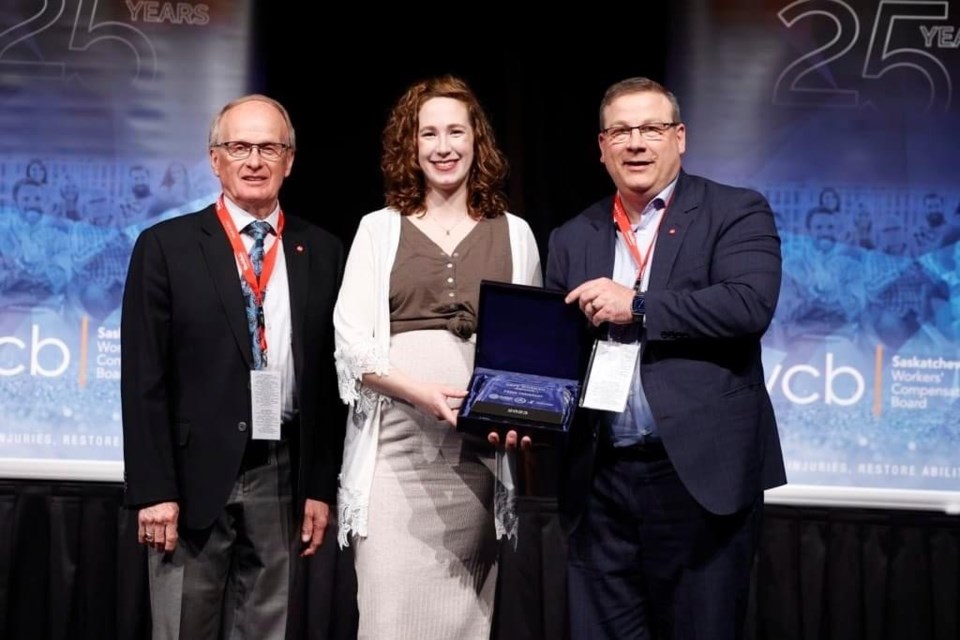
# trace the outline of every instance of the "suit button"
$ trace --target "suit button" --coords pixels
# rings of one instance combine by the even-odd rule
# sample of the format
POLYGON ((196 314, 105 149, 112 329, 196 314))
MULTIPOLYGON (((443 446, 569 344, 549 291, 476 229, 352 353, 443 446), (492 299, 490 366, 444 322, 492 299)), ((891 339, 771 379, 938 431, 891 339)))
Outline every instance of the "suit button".
POLYGON ((598 440, 599 434, 597 430, 593 430, 591 435, 593 440, 596 441, 598 440))
POLYGON ((240 421, 237 426, 239 431, 243 432, 247 430, 247 423, 243 421, 240 421))

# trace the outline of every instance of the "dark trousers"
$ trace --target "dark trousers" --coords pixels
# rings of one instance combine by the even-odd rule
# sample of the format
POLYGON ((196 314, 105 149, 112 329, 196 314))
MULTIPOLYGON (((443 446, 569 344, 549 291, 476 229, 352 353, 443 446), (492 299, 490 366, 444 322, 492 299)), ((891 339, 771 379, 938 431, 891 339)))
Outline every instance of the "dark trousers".
POLYGON ((729 516, 718 516, 705 511, 685 489, 663 449, 633 449, 622 451, 608 449, 599 454, 593 485, 582 518, 570 539, 568 562, 568 583, 572 639, 610 640, 684 639, 733 639, 742 637, 747 605, 751 567, 758 539, 762 513, 762 495, 751 507, 729 516))
POLYGON ((263 461, 245 468, 238 477, 223 512, 211 528, 199 531, 181 529, 178 546, 171 555, 149 550, 149 576, 154 640, 246 639, 281 640, 286 636, 288 605, 293 564, 298 543, 294 529, 290 475, 289 447, 284 443, 262 443, 265 454, 263 461))

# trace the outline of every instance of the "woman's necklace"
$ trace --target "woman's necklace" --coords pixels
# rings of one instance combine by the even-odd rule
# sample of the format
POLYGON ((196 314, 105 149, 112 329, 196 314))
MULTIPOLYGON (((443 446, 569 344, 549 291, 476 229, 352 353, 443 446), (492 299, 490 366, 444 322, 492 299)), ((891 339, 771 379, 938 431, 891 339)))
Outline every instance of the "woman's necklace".
POLYGON ((452 231, 455 229, 467 219, 470 217, 468 216, 462 216, 456 223, 449 227, 446 227, 433 217, 429 215, 428 217, 433 223, 444 231, 446 236, 450 236, 452 231))

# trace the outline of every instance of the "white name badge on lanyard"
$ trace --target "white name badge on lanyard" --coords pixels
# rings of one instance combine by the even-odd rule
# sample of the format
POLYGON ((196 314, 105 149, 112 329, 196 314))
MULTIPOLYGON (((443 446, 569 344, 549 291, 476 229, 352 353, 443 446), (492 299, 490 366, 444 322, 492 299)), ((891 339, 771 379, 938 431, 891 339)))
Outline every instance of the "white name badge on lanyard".
POLYGON ((252 438, 258 440, 279 440, 281 436, 281 379, 278 371, 258 370, 252 370, 250 381, 252 412, 252 438))
POLYGON ((580 407, 621 413, 625 410, 631 387, 640 346, 637 342, 628 344, 604 340, 597 340, 594 345, 581 398, 580 407))

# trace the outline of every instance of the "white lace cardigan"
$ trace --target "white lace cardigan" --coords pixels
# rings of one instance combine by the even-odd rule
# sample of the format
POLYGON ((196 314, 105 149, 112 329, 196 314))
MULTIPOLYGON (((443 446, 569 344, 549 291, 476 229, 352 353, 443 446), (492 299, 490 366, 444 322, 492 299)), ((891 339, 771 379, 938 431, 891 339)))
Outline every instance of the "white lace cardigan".
MULTIPOLYGON (((350 532, 364 538, 367 534, 368 508, 378 444, 381 405, 390 399, 360 384, 364 373, 388 374, 390 369, 389 356, 390 331, 389 302, 390 274, 399 245, 401 215, 393 209, 385 208, 366 215, 361 221, 346 262, 342 284, 334 312, 336 344, 335 356, 340 396, 350 406, 338 495, 339 537, 340 547, 347 546, 350 532)), ((507 213, 512 262, 512 282, 522 284, 542 285, 542 278, 538 248, 530 227, 524 220, 507 213)), ((504 480, 508 496, 500 491, 495 500, 495 516, 498 536, 516 534, 516 522, 511 480, 504 480)), ((509 468, 498 454, 497 467, 499 476, 509 468)), ((496 488, 504 489, 499 481, 496 488)))

